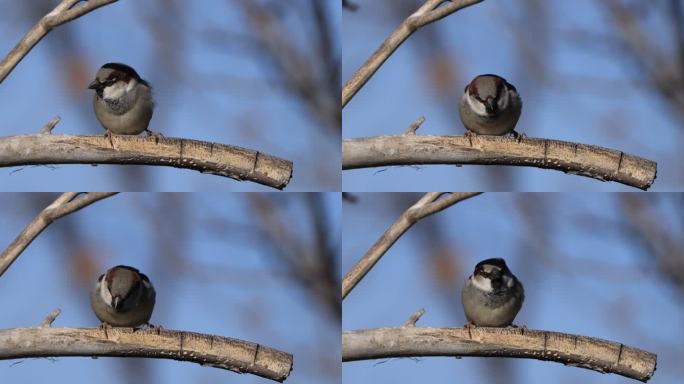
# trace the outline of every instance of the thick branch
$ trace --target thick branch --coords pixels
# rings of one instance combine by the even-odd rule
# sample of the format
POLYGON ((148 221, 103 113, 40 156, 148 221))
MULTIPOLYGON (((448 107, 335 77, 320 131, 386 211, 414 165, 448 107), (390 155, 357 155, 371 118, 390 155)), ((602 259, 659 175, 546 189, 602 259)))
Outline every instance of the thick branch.
POLYGON ((268 347, 250 342, 218 336, 182 331, 155 329, 109 328, 105 329, 91 328, 65 328, 35 327, 0 330, 0 359, 11 359, 35 357, 70 356, 98 357, 102 356, 160 358, 192 362, 207 366, 229 370, 239 373, 248 373, 281 382, 287 378, 292 368, 293 355, 268 347))
POLYGON ((436 192, 427 193, 417 202, 408 209, 390 226, 367 252, 357 263, 344 277, 342 281, 342 298, 344 299, 348 294, 370 270, 396 241, 414 224, 423 218, 440 211, 459 202, 480 194, 476 192, 450 193, 441 199, 439 198, 443 193, 436 192))
POLYGON ((0 275, 1 277, 4 273, 33 240, 49 225, 54 221, 62 217, 79 210, 95 202, 113 195, 113 192, 93 192, 78 196, 79 194, 75 192, 65 192, 59 196, 56 200, 38 214, 14 240, 0 256, 0 275))
POLYGON ((77 18, 98 8, 110 4, 119 0, 88 0, 78 7, 74 7, 81 0, 63 0, 53 10, 38 21, 0 63, 0 84, 16 66, 42 38, 54 28, 77 18))
POLYGON ((343 140, 342 159, 342 169, 348 169, 400 165, 423 164, 461 164, 526 166, 556 170, 589 177, 603 181, 614 181, 644 190, 648 189, 656 179, 657 166, 656 162, 615 150, 596 146, 548 139, 514 138, 495 136, 437 136, 405 134, 401 135, 368 137, 343 140))
POLYGON ((237 180, 246 180, 279 189, 286 187, 292 175, 292 162, 253 150, 221 144, 180 138, 112 135, 113 148, 108 139, 102 136, 80 136, 39 134, 5 137, 0 139, 0 167, 42 164, 126 164, 168 166, 189 169, 231 178, 237 180))
POLYGON ((349 361, 398 357, 425 356, 451 356, 504 357, 529 358, 556 362, 589 369, 604 373, 614 373, 644 382, 651 378, 656 368, 657 355, 619 343, 590 337, 548 331, 528 330, 521 328, 430 328, 405 326, 394 328, 385 328, 345 331, 342 336, 342 361, 349 361))
POLYGON ((466 7, 479 3, 484 0, 427 0, 420 8, 401 23, 353 76, 344 86, 342 92, 342 109, 346 105, 402 43, 406 40, 419 28, 438 20, 466 7), (443 6, 439 6, 443 3, 448 3, 443 6))

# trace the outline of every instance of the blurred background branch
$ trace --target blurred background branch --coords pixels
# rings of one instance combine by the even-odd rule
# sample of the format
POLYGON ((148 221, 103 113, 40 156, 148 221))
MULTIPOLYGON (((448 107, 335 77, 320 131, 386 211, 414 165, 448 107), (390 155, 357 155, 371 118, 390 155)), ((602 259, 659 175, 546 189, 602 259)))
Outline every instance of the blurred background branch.
POLYGON ((416 202, 403 212, 366 252, 352 268, 347 272, 342 281, 342 300, 348 295, 402 235, 406 233, 414 224, 428 216, 441 211, 449 207, 462 201, 478 195, 479 192, 444 193, 436 192, 431 192, 425 194, 416 202))
POLYGON ((342 91, 342 109, 347 104, 375 73, 403 42, 407 40, 415 31, 427 25, 462 9, 478 3, 484 0, 457 0, 445 2, 444 0, 426 0, 421 6, 416 8, 416 11, 409 13, 407 17, 400 24, 384 41, 380 46, 351 77, 345 84, 342 91))
POLYGON ((93 203, 111 196, 115 194, 110 192, 104 193, 97 193, 93 192, 80 195, 75 192, 65 192, 37 215, 17 236, 0 255, 0 278, 5 272, 18 257, 42 232, 42 231, 54 221, 79 210, 93 203))
POLYGON ((304 218, 313 232, 310 239, 290 230, 288 216, 279 210, 272 199, 266 199, 264 195, 250 194, 248 198, 250 205, 256 214, 255 218, 258 225, 259 236, 264 240, 263 244, 272 250, 275 261, 283 265, 294 280, 317 302, 324 307, 331 319, 339 319, 341 315, 340 293, 337 288, 338 274, 337 259, 339 243, 335 241, 331 234, 328 224, 329 219, 320 194, 311 193, 302 196, 301 203, 305 213, 304 218))
POLYGON ((34 27, 30 29, 18 44, 14 47, 0 63, 0 84, 38 42, 53 29, 61 25, 84 15, 96 9, 119 0, 62 0, 51 12, 42 17, 34 27), (79 6, 75 7, 78 3, 79 6))
POLYGON ((282 2, 277 0, 264 1, 240 0, 240 4, 251 25, 251 43, 255 45, 267 60, 272 71, 280 78, 282 89, 307 107, 307 112, 331 133, 331 137, 338 137, 341 133, 341 113, 339 107, 340 83, 340 62, 341 58, 330 21, 330 16, 326 9, 326 1, 315 0, 282 2), (293 13, 296 18, 302 22, 310 41, 298 45, 283 17, 287 13, 293 13))

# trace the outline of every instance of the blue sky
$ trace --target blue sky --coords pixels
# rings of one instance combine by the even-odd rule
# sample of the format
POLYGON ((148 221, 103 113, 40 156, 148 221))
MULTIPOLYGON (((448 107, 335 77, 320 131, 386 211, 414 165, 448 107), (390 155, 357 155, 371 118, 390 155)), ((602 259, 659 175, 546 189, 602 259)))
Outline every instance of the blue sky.
MULTIPOLYGON (((261 343, 294 354, 295 368, 288 382, 303 383, 337 382, 339 375, 339 320, 333 318, 294 281, 271 248, 254 237, 255 215, 249 204, 250 197, 244 194, 203 193, 190 195, 121 194, 99 202, 52 224, 25 251, 0 279, 0 300, 5 308, 0 319, 0 329, 36 326, 56 307, 62 310, 53 327, 95 327, 100 324, 89 308, 89 289, 104 269, 120 264, 135 266, 148 275, 157 290, 157 302, 151 322, 165 328, 209 333, 261 343)), ((44 382, 48 379, 56 383, 74 382, 74 372, 78 372, 76 382, 88 382, 87 377, 97 377, 99 383, 133 382, 125 373, 135 367, 129 359, 61 357, 54 359, 0 360, 0 383, 44 382)), ((146 366, 155 383, 265 383, 270 381, 251 375, 239 375, 232 372, 182 362, 147 359, 146 366)), ((57 195, 0 194, 0 243, 4 249, 34 216, 42 205, 51 202, 57 195)), ((273 193, 264 196, 291 219, 290 229, 298 232, 304 242, 313 238, 307 212, 296 194, 280 195, 273 193)), ((332 193, 323 197, 329 234, 334 244, 340 244, 340 194, 332 193)))
MULTIPOLYGON (((340 188, 339 135, 333 135, 313 119, 304 106, 283 89, 267 58, 247 38, 250 32, 246 18, 237 1, 203 0, 200 6, 166 5, 163 13, 159 11, 160 2, 121 1, 99 9, 51 32, 33 49, 0 86, 0 136, 36 134, 46 122, 59 114, 62 119, 53 132, 57 134, 104 134, 92 111, 92 91, 86 87, 102 64, 112 61, 124 62, 132 66, 153 85, 157 106, 149 129, 169 136, 219 142, 257 150, 294 161, 294 177, 287 191, 334 191, 340 188), (169 17, 171 25, 152 23, 159 17, 169 17), (172 47, 157 43, 165 39, 174 39, 172 47)), ((270 191, 268 187, 185 170, 161 167, 137 167, 73 165, 60 165, 55 167, 35 166, 0 169, 0 191, 102 190, 209 191, 270 191), (122 179, 132 175, 139 180, 131 185, 122 179)), ((0 0, 1 17, 0 34, 0 54, 6 55, 35 22, 39 16, 27 14, 26 9, 9 0, 0 0)), ((283 11, 287 25, 298 27, 289 36, 298 46, 310 49, 302 23, 293 12, 283 11)), ((341 28, 340 8, 331 2, 329 13, 335 37, 341 28)))
MULTIPOLYGON (((646 88, 640 85, 633 63, 595 36, 612 36, 611 22, 597 2, 588 0, 523 3, 511 0, 481 2, 417 31, 394 53, 343 110, 343 138, 399 134, 420 116, 427 118, 417 133, 433 135, 461 135, 464 130, 458 117, 457 104, 466 83, 480 73, 498 73, 516 86, 523 99, 523 112, 516 130, 530 136, 590 144, 617 149, 658 162, 658 175, 652 191, 680 191, 684 186, 680 146, 684 138, 681 125, 646 88), (590 43, 577 41, 582 32, 595 39, 590 43), (533 14, 534 4, 547 13, 533 14)), ((427 165, 418 167, 390 167, 343 171, 343 187, 344 191, 414 191, 437 190, 540 191, 635 191, 630 187, 537 168, 427 165)), ((343 12, 343 82, 347 81, 419 1, 390 2, 386 0, 359 0, 357 12, 343 12)), ((651 10, 651 22, 658 27, 657 11, 651 10)))
MULTIPOLYGON (((515 322, 531 329, 548 330, 597 337, 620 342, 656 353, 658 357, 657 371, 649 383, 677 383, 684 372, 681 365, 684 313, 680 298, 669 284, 657 282, 662 275, 650 265, 651 255, 643 251, 633 236, 620 232, 621 208, 616 194, 578 193, 540 194, 524 197, 519 194, 485 193, 421 221, 400 238, 343 302, 342 330, 401 326, 410 315, 422 307, 427 311, 416 325, 430 327, 459 327, 466 323, 460 303, 460 289, 477 262, 490 257, 503 257, 524 285, 526 300, 515 322), (541 218, 543 233, 530 232, 530 217, 520 215, 523 199, 532 208, 531 217, 541 218), (449 255, 438 265, 429 250, 433 246, 449 255), (442 290, 443 284, 451 287, 447 293, 442 290)), ((417 359, 389 359, 343 363, 343 382, 452 383, 456 377, 459 383, 477 383, 495 381, 486 371, 506 368, 506 383, 633 383, 631 379, 530 359, 504 359, 426 357, 417 359)), ((358 204, 344 204, 343 226, 342 273, 346 273, 408 205, 402 203, 396 195, 358 193, 358 204)), ((676 235, 681 233, 681 210, 674 210, 678 194, 641 196, 657 205, 661 223, 676 235)), ((403 197, 408 201, 417 201, 417 195, 403 197)))

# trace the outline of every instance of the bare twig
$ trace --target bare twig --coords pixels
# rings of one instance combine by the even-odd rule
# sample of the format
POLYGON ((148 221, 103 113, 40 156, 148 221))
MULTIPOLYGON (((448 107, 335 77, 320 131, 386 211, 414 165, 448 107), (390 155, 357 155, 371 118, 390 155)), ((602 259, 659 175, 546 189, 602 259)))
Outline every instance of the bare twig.
POLYGON ((416 322, 424 315, 425 311, 425 309, 420 309, 411 315, 404 324, 405 328, 407 326, 415 327, 416 322))
POLYGON ((51 134, 55 126, 60 122, 61 118, 58 116, 56 116, 47 123, 46 124, 39 132, 39 134, 51 134))
POLYGON ((38 214, 14 240, 0 256, 0 278, 16 259, 37 236, 49 225, 54 221, 62 217, 79 210, 99 200, 109 197, 115 194, 114 192, 97 192, 86 193, 80 196, 78 192, 65 192, 59 196, 56 200, 38 214))
POLYGON ((444 0, 427 0, 421 7, 401 23, 353 76, 344 86, 342 92, 342 108, 346 107, 345 106, 401 44, 420 28, 466 7, 479 3, 484 0, 453 0, 447 1, 445 5, 441 6, 444 0))
POLYGON ((247 180, 278 189, 284 189, 292 177, 292 162, 287 160, 253 150, 216 143, 177 138, 112 135, 113 148, 109 140, 102 136, 39 135, 0 137, 0 167, 42 164, 125 164, 169 166, 194 170, 239 180, 247 180))
POLYGON ((158 329, 108 328, 105 332, 98 328, 70 328, 32 327, 0 330, 0 359, 11 359, 48 356, 127 357, 161 358, 192 362, 206 366, 229 370, 239 373, 248 373, 281 382, 288 378, 293 364, 293 355, 255 343, 213 335, 182 331, 158 329))
POLYGON ((49 33, 52 29, 88 13, 96 9, 117 1, 118 0, 93 0, 83 1, 83 4, 77 7, 74 6, 83 0, 62 0, 54 9, 38 21, 31 29, 0 63, 0 84, 16 66, 43 37, 49 33))
POLYGON ((342 283, 342 298, 344 299, 348 294, 370 270, 396 241, 412 226, 421 219, 457 203, 479 194, 479 192, 448 193, 448 196, 441 198, 439 197, 445 193, 435 192, 431 192, 425 194, 422 198, 403 213, 382 235, 376 242, 348 273, 344 277, 342 283))
POLYGON ((410 326, 393 328, 383 328, 348 331, 342 333, 342 361, 349 361, 398 357, 421 356, 452 356, 503 357, 530 358, 561 363, 593 370, 603 373, 614 373, 644 382, 648 381, 654 373, 658 355, 619 343, 596 338, 548 331, 530 330, 522 328, 429 328, 410 326))
POLYGON ((656 179, 657 167, 656 162, 619 151, 597 146, 547 139, 517 138, 494 136, 449 136, 405 135, 368 137, 343 140, 342 168, 346 170, 360 168, 397 165, 422 164, 463 164, 526 166, 559 170, 565 172, 589 177, 603 181, 614 181, 644 190, 648 189, 656 179))
POLYGON ((51 312, 43 321, 41 324, 41 327, 51 327, 52 324, 62 311, 58 308, 57 308, 51 312))
POLYGON ((415 135, 418 128, 425 122, 425 118, 421 116, 406 129, 404 133, 405 134, 415 135))

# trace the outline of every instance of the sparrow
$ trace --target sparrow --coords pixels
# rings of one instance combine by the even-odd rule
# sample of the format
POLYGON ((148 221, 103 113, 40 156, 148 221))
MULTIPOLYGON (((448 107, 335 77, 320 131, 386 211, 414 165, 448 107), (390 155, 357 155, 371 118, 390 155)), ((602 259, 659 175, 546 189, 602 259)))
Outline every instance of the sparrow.
POLYGON ((502 258, 493 258, 481 261, 476 266, 473 274, 469 276, 462 291, 461 300, 469 326, 502 327, 511 325, 515 317, 521 308, 524 300, 524 290, 522 284, 511 272, 502 258))
POLYGON ((520 116, 522 108, 522 101, 515 87, 499 76, 491 74, 484 74, 476 77, 466 86, 459 107, 459 113, 462 122, 469 134, 490 135, 505 135, 511 132, 515 137, 519 136, 514 130, 520 116))
POLYGON ((136 327, 144 324, 148 324, 154 308, 156 293, 147 276, 141 273, 135 268, 123 265, 119 265, 108 270, 100 276, 90 294, 90 304, 97 318, 102 322, 104 327, 108 326, 121 327, 136 327))
POLYGON ((137 135, 144 131, 151 135, 156 135, 147 128, 153 115, 154 103, 150 85, 138 75, 132 67, 119 63, 106 63, 98 71, 94 80, 87 87, 95 91, 93 102, 95 114, 99 122, 106 131, 105 135, 111 139, 111 134, 132 135, 137 135))

